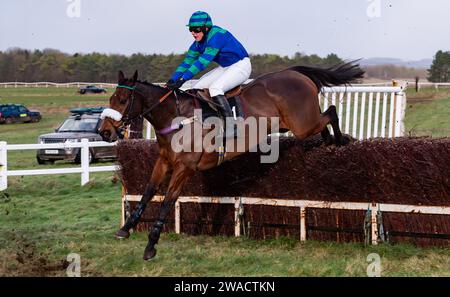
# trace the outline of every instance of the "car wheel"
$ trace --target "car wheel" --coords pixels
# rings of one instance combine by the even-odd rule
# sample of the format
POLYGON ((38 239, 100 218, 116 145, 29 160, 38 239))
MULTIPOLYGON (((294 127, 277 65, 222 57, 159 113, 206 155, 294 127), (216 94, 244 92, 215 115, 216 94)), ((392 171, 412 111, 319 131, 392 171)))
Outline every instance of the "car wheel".
MULTIPOLYGON (((81 164, 81 149, 77 155, 76 154, 75 160, 74 160, 76 164, 81 164)), ((94 161, 95 160, 93 155, 91 151, 89 149, 89 154, 88 158, 89 160, 89 164, 92 164, 94 161)))
POLYGON ((39 156, 36 156, 37 163, 40 165, 46 164, 45 163, 44 159, 43 161, 39 156))
POLYGON ((5 119, 5 124, 12 124, 14 121, 12 117, 9 117, 5 119))
POLYGON ((85 94, 87 92, 85 90, 81 90, 80 93, 81 94, 85 94))
POLYGON ((42 159, 38 156, 36 156, 37 163, 40 165, 43 165, 47 163, 54 164, 55 161, 53 160, 44 160, 42 159))
POLYGON ((94 163, 96 159, 95 160, 94 156, 90 150, 89 155, 89 164, 90 164, 94 163))

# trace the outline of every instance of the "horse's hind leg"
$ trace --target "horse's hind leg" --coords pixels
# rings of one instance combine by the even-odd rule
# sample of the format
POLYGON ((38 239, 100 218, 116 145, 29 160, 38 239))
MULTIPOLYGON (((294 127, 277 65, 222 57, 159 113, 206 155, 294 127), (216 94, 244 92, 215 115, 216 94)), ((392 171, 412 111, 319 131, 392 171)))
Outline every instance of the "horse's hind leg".
POLYGON ((150 181, 147 185, 144 193, 141 199, 137 204, 130 217, 128 217, 125 223, 120 230, 116 232, 115 236, 120 239, 127 238, 130 236, 129 230, 135 227, 139 221, 147 205, 151 200, 154 196, 159 186, 163 181, 169 168, 169 166, 166 160, 160 157, 157 160, 154 167, 150 181))
POLYGON ((322 118, 326 118, 328 122, 322 131, 322 136, 326 135, 327 133, 329 134, 328 128, 326 126, 329 122, 331 124, 334 134, 335 143, 337 146, 344 145, 343 140, 342 133, 339 126, 339 121, 335 106, 331 105, 323 114, 322 112, 322 118))
POLYGON ((327 126, 325 126, 325 128, 321 131, 321 135, 324 142, 327 146, 332 144, 334 143, 334 139, 332 135, 330 133, 327 126))
POLYGON ((337 146, 342 145, 342 134, 339 127, 339 123, 338 116, 336 112, 336 107, 332 104, 326 111, 320 114, 320 116, 314 126, 309 130, 304 131, 302 125, 296 125, 301 129, 291 129, 291 130, 297 138, 302 139, 314 134, 320 133, 326 145, 332 144, 334 142, 337 146), (333 129, 334 135, 334 140, 327 127, 328 124, 331 124, 333 129))

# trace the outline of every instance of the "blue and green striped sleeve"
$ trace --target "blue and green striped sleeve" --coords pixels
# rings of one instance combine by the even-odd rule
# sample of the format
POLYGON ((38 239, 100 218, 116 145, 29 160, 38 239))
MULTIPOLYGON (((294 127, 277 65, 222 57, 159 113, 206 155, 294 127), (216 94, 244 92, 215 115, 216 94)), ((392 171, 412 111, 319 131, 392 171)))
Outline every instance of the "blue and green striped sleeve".
POLYGON ((187 71, 184 72, 183 77, 184 80, 188 80, 190 79, 200 72, 207 68, 208 66, 218 53, 220 49, 209 46, 207 48, 206 46, 204 53, 198 57, 198 58, 190 67, 187 71))
POLYGON ((175 81, 182 77, 183 75, 199 57, 200 56, 200 52, 198 52, 195 48, 195 43, 193 43, 189 49, 185 58, 182 62, 177 68, 173 74, 171 78, 175 81))

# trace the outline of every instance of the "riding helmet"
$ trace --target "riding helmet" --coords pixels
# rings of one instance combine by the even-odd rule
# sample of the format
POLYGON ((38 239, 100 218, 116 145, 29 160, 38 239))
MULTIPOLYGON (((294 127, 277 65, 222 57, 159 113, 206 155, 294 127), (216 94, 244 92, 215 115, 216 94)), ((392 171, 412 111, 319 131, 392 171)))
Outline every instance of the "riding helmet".
POLYGON ((212 27, 212 20, 208 13, 201 11, 197 11, 193 13, 189 20, 189 24, 186 26, 193 27, 212 27))

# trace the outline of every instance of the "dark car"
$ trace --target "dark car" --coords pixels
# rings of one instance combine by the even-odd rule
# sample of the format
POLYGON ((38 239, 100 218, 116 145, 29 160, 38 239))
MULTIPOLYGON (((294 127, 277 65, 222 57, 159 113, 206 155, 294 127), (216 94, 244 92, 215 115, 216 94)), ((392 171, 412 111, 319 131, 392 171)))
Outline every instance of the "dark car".
POLYGON ((81 94, 94 93, 106 93, 107 91, 107 90, 103 88, 99 88, 95 86, 91 85, 87 86, 79 89, 79 91, 77 91, 81 94))
MULTIPOLYGON (((45 134, 38 137, 38 143, 44 144, 55 143, 80 142, 82 138, 86 138, 90 141, 102 141, 102 138, 99 133, 99 128, 102 122, 100 115, 104 108, 100 107, 98 108, 80 108, 71 110, 71 115, 56 129, 54 133, 45 134)), ((64 148, 62 149, 41 149, 37 151, 37 163, 42 164, 48 162, 52 163, 57 160, 64 160, 73 161, 77 163, 81 163, 81 148, 64 148)), ((117 155, 115 147, 95 147, 89 149, 89 163, 101 159, 115 159, 117 155)))
POLYGON ((9 124, 17 122, 38 122, 42 119, 40 112, 36 110, 30 110, 23 105, 19 104, 0 104, 0 123, 4 123, 9 124))

